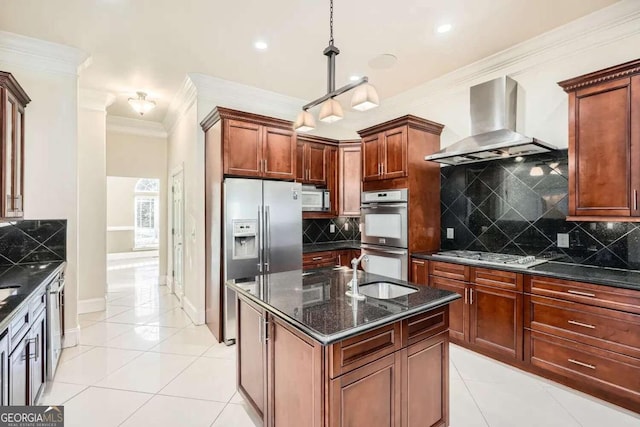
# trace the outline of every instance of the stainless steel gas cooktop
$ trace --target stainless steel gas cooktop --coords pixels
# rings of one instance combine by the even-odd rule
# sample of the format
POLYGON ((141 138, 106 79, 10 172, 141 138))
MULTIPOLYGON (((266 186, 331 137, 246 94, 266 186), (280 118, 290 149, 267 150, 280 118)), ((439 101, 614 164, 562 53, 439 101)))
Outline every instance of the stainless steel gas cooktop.
POLYGON ((477 251, 457 250, 452 251, 446 251, 433 254, 434 257, 456 260, 466 260, 473 261, 474 264, 482 264, 498 266, 505 266, 516 267, 525 269, 547 262, 549 259, 541 258, 537 258, 534 256, 525 256, 494 253, 477 251))

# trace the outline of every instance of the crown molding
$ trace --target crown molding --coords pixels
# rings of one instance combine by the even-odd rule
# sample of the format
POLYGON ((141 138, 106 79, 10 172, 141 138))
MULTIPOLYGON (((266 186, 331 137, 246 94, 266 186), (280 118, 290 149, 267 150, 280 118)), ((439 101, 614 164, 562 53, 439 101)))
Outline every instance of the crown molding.
POLYGON ((0 30, 0 64, 8 64, 28 69, 34 69, 53 73, 68 74, 77 76, 79 72, 90 64, 90 55, 77 48, 25 36, 0 30))
POLYGON ((168 134, 162 123, 150 121, 135 119, 119 116, 106 115, 106 128, 107 132, 119 133, 133 135, 163 138, 167 138, 168 134))
POLYGON ((116 97, 114 94, 104 91, 82 88, 79 91, 79 108, 86 110, 102 112, 106 113, 106 109, 115 101, 116 97))
POLYGON ((623 0, 610 6, 594 12, 571 22, 451 72, 385 100, 377 110, 370 111, 368 115, 362 115, 360 120, 349 122, 356 128, 364 128, 388 119, 410 112, 430 103, 435 96, 467 89, 471 86, 502 75, 514 76, 535 69, 542 69, 552 62, 583 54, 592 49, 612 44, 633 36, 640 34, 640 3, 636 0, 623 0))
POLYGON ((188 74, 184 79, 182 84, 170 103, 167 112, 163 121, 164 128, 166 129, 168 134, 172 134, 176 125, 190 107, 195 104, 198 96, 197 89, 188 74))

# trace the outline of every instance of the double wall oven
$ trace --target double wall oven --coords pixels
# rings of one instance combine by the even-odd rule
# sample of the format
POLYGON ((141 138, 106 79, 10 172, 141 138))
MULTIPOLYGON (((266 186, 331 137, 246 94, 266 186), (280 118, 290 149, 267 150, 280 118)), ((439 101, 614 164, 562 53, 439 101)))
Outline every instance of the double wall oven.
POLYGON ((392 190, 363 192, 361 198, 361 252, 368 255, 368 262, 363 262, 363 267, 365 271, 397 279, 408 280, 408 189, 396 189, 392 190))

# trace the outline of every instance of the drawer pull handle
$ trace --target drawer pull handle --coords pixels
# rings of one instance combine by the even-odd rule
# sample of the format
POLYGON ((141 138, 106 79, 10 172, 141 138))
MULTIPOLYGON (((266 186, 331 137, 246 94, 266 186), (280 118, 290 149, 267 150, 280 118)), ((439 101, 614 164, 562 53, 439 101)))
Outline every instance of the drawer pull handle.
POLYGON ((322 260, 323 257, 319 256, 320 257, 313 257, 312 260, 315 261, 322 260))
POLYGON ((567 294, 568 293, 581 296, 591 297, 595 297, 596 295, 592 293, 583 292, 579 291, 571 290, 567 290, 567 294))
POLYGON ((591 329, 595 329, 595 326, 593 325, 587 324, 572 320, 568 320, 568 323, 574 325, 583 327, 591 329))
POLYGON ((580 366, 595 370, 596 368, 596 366, 582 362, 576 360, 569 358, 571 359, 568 359, 569 362, 580 366))

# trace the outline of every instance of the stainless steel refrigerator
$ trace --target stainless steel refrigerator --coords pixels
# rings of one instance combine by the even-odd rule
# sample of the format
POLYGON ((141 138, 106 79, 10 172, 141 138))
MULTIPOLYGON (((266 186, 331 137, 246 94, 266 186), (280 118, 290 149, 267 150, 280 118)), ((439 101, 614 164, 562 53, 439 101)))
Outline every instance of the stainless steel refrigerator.
MULTIPOLYGON (((224 257, 224 280, 252 278, 263 273, 272 273, 302 269, 302 222, 301 187, 299 183, 253 179, 226 178, 224 182, 224 257)), ((229 345, 235 342, 236 334, 236 293, 224 286, 224 342, 229 345)))

